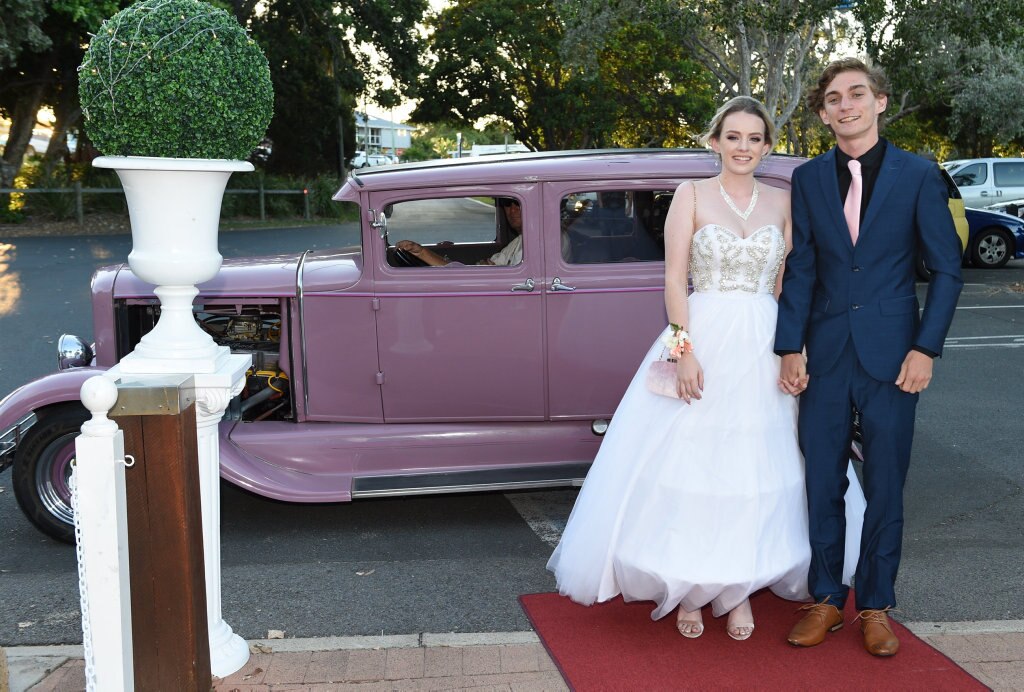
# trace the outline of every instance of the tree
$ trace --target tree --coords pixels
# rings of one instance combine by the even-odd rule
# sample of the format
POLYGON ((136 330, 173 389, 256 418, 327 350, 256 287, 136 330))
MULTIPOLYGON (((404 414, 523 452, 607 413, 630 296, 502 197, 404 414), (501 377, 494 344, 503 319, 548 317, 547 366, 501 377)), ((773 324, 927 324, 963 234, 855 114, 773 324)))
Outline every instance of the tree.
POLYGON ((893 123, 912 114, 920 115, 951 135, 962 154, 976 155, 991 153, 994 145, 1024 139, 1024 129, 1020 115, 1024 106, 1024 93, 1019 87, 1024 57, 1024 6, 1016 0, 995 0, 981 4, 963 0, 864 0, 854 6, 852 12, 862 27, 861 44, 868 55, 885 67, 894 89, 887 118, 893 123))
POLYGON ((0 23, 0 71, 16 63, 23 50, 38 52, 46 50, 50 45, 50 40, 40 26, 47 12, 43 2, 39 0, 4 0, 0 5, 0 15, 3 19, 0 23))
POLYGON ((611 33, 592 62, 585 64, 568 59, 562 50, 567 28, 554 0, 529 0, 515 5, 498 0, 460 0, 431 18, 430 61, 421 80, 432 88, 420 90, 421 101, 413 115, 414 122, 454 121, 471 124, 482 119, 495 119, 507 125, 517 139, 533 149, 564 149, 633 144, 656 145, 683 139, 692 122, 701 120, 710 102, 704 75, 683 57, 676 44, 656 27, 632 26, 611 33), (696 90, 681 89, 668 78, 668 74, 686 74, 696 90))
POLYGON ((720 101, 738 95, 754 96, 763 101, 781 130, 801 104, 804 87, 810 73, 823 57, 831 54, 837 37, 845 31, 845 22, 837 11, 835 0, 700 0, 693 2, 678 0, 623 0, 608 4, 602 0, 558 0, 559 9, 572 29, 566 36, 566 51, 586 57, 603 47, 621 26, 640 23, 660 27, 714 76, 720 101))
POLYGON ((274 143, 274 153, 268 163, 268 170, 297 174, 340 170, 340 143, 348 160, 355 152, 354 108, 361 99, 368 98, 385 107, 397 104, 400 93, 410 91, 418 71, 418 61, 421 43, 415 24, 425 12, 426 0, 369 0, 357 3, 343 3, 330 0, 269 0, 263 4, 253 0, 236 0, 234 7, 239 19, 250 26, 255 39, 262 45, 270 63, 275 90, 275 116, 267 133, 274 143))
POLYGON ((77 100, 77 67, 81 60, 89 32, 96 30, 104 18, 117 10, 120 3, 115 0, 53 0, 49 2, 14 2, 13 15, 18 16, 17 7, 38 6, 32 15, 37 23, 22 32, 26 37, 19 51, 14 52, 14 61, 6 64, 0 62, 0 113, 11 119, 9 137, 0 164, 0 187, 9 187, 20 168, 36 123, 37 113, 42 105, 53 105, 57 120, 47 159, 53 163, 66 149, 65 139, 68 129, 76 123, 80 115, 77 100), (45 40, 38 40, 39 33, 45 40))

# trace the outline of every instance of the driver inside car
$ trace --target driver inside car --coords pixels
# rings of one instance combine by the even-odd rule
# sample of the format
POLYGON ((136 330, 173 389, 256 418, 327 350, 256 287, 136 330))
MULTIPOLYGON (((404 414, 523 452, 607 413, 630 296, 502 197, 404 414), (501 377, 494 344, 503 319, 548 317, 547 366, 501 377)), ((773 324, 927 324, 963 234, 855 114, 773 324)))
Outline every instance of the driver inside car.
MULTIPOLYGON (((505 214, 505 220, 515 236, 506 246, 491 256, 481 260, 476 263, 495 266, 511 266, 522 262, 522 208, 517 200, 510 198, 500 198, 496 201, 505 214)), ((462 262, 455 262, 440 255, 414 241, 398 241, 394 247, 412 254, 418 259, 433 267, 440 267, 452 264, 460 265, 462 262)), ((568 240, 563 232, 562 237, 562 257, 566 256, 568 249, 568 240)))
MULTIPOLYGON (((522 213, 519 200, 511 198, 499 198, 495 201, 503 210, 507 224, 515 236, 506 246, 489 257, 478 261, 477 265, 509 266, 519 264, 522 260, 522 213)), ((446 258, 412 240, 401 240, 396 243, 395 248, 409 253, 430 266, 444 266, 454 263, 446 258)), ((457 266, 462 263, 454 262, 457 266)))

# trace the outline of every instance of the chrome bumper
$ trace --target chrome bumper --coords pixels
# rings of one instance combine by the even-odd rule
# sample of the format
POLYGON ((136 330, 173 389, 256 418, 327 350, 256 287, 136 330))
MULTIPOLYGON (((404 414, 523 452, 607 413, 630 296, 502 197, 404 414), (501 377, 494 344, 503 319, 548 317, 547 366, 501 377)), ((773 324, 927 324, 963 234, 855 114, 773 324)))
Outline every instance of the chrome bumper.
POLYGON ((14 463, 14 453, 17 447, 25 433, 31 426, 37 422, 37 417, 35 413, 30 413, 20 420, 12 427, 0 433, 0 473, 14 463))

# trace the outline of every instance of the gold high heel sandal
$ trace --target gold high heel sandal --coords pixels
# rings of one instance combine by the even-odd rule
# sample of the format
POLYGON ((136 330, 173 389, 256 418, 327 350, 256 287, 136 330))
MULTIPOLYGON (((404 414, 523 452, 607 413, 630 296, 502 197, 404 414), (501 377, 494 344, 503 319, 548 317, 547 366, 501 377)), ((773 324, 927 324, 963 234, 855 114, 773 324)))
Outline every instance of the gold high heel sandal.
MULTIPOLYGON (((739 641, 743 641, 750 638, 753 632, 755 627, 753 622, 745 623, 737 623, 727 622, 727 633, 730 638, 739 641)), ((746 600, 729 613, 730 620, 734 611, 745 603, 749 607, 749 600, 746 600)), ((752 612, 750 619, 752 619, 752 612)))
POLYGON ((700 609, 691 613, 679 606, 679 612, 677 616, 676 625, 677 629, 681 635, 687 638, 694 639, 700 637, 704 630, 700 609), (697 619, 689 619, 692 615, 697 615, 697 619))

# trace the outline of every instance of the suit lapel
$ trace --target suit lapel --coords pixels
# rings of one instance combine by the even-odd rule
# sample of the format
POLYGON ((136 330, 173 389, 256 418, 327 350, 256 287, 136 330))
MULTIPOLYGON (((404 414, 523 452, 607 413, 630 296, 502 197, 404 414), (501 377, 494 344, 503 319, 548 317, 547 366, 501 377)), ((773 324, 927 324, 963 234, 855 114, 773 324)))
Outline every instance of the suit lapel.
POLYGON ((821 187, 821 197, 830 211, 834 226, 844 240, 847 247, 852 250, 853 246, 849 231, 843 211, 843 204, 839 192, 838 176, 836 167, 835 146, 820 157, 821 164, 824 168, 818 177, 821 187))
POLYGON ((868 207, 865 212, 861 225, 859 242, 863 239, 864 235, 870 231, 872 222, 876 218, 888 195, 896 185, 905 160, 904 152, 889 142, 886 146, 885 154, 871 194, 868 207))

